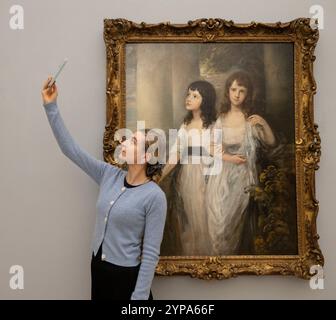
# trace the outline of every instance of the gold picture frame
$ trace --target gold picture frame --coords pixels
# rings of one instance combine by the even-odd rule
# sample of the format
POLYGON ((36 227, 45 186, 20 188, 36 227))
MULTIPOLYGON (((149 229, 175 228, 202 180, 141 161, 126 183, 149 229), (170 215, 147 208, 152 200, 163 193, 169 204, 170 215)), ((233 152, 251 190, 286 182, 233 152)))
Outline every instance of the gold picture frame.
POLYGON ((188 275, 202 279, 221 279, 233 277, 242 274, 268 275, 272 274, 293 275, 306 279, 311 278, 310 268, 314 265, 324 266, 324 259, 318 244, 319 237, 316 230, 316 219, 319 207, 315 194, 315 172, 318 168, 321 151, 321 143, 317 125, 314 121, 314 107, 313 98, 316 91, 316 85, 313 73, 314 50, 319 37, 318 28, 310 18, 299 18, 285 23, 259 23, 255 22, 240 24, 221 19, 201 19, 190 21, 186 24, 172 24, 168 22, 155 24, 137 23, 123 19, 104 19, 104 39, 106 46, 106 123, 103 142, 104 146, 104 160, 112 164, 117 164, 113 157, 114 151, 118 144, 113 138, 117 129, 126 127, 126 94, 125 57, 126 45, 130 43, 223 43, 227 42, 242 43, 246 42, 267 43, 289 43, 293 45, 294 112, 293 116, 295 123, 295 138, 293 142, 295 153, 297 228, 297 237, 298 253, 291 255, 267 255, 193 256, 161 256, 156 269, 156 275, 188 275))

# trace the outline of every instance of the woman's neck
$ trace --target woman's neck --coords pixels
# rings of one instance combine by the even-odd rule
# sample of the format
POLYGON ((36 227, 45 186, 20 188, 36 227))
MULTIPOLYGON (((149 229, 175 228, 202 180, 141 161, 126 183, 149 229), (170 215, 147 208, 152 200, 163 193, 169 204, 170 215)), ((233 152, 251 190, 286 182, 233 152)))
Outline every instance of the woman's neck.
POLYGON ((238 112, 242 113, 241 107, 233 104, 231 104, 230 112, 233 113, 240 113, 238 112))
POLYGON ((145 166, 142 164, 130 164, 132 165, 128 165, 128 170, 126 175, 126 179, 129 184, 136 185, 144 183, 150 180, 149 176, 148 178, 145 171, 145 166))
POLYGON ((194 122, 195 121, 200 121, 201 119, 201 113, 200 109, 196 110, 193 110, 192 113, 194 122))

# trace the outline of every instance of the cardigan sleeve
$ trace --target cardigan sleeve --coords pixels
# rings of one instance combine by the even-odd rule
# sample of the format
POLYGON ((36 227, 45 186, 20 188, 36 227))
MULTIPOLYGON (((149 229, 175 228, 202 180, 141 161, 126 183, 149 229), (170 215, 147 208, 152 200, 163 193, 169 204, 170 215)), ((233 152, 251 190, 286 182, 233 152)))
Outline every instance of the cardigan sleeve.
POLYGON ((165 224, 167 208, 167 201, 165 193, 160 189, 161 192, 154 198, 146 214, 145 228, 143 241, 142 258, 135 288, 131 296, 131 300, 148 300, 152 282, 155 273, 155 269, 159 259, 160 249, 165 224))
POLYGON ((66 156, 82 169, 87 174, 99 185, 102 179, 105 170, 109 165, 108 163, 97 159, 91 155, 77 144, 67 129, 62 118, 56 102, 52 102, 45 104, 43 104, 47 117, 54 135, 61 150, 65 156, 66 156))

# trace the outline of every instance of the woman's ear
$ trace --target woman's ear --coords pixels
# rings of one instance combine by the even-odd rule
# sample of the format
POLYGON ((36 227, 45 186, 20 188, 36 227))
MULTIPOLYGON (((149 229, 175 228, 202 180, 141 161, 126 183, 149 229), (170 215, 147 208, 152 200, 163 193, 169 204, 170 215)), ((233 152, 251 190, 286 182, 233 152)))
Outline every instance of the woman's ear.
POLYGON ((152 157, 152 154, 150 152, 146 152, 145 156, 146 158, 145 157, 147 163, 148 162, 149 162, 152 157))

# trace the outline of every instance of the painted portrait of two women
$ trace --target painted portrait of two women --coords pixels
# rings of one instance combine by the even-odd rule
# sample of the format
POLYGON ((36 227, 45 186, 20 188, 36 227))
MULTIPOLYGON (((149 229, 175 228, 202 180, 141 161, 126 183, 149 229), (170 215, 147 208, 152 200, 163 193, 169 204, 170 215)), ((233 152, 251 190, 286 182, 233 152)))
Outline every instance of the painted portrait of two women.
POLYGON ((175 43, 149 44, 129 44, 126 49, 126 118, 128 127, 135 127, 136 119, 146 119, 146 126, 164 130, 168 134, 169 129, 175 129, 177 134, 166 150, 167 158, 159 184, 166 194, 168 202, 167 219, 161 249, 161 256, 212 256, 297 254, 295 183, 295 168, 293 102, 293 48, 291 44, 281 43, 221 43, 209 44, 175 43))

